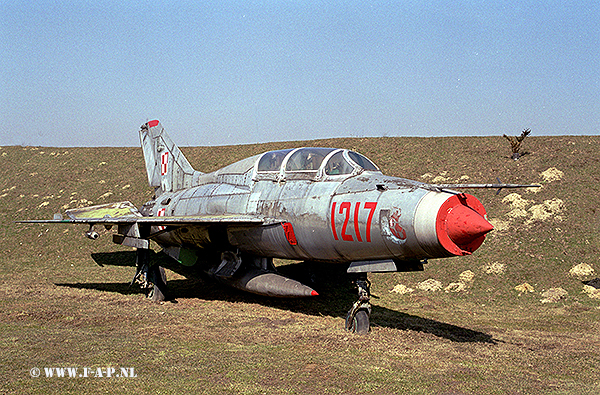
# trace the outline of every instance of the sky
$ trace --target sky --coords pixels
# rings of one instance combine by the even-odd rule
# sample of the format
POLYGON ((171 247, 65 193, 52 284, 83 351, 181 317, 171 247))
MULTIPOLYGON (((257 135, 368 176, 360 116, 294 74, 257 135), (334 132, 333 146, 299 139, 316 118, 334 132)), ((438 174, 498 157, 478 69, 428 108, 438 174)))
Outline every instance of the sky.
POLYGON ((174 141, 181 146, 228 145, 337 137, 518 135, 527 127, 536 135, 600 135, 600 4, 597 0, 521 1, 248 1, 36 1, 0 0, 0 146, 139 146, 138 128, 148 120, 159 119, 174 141))

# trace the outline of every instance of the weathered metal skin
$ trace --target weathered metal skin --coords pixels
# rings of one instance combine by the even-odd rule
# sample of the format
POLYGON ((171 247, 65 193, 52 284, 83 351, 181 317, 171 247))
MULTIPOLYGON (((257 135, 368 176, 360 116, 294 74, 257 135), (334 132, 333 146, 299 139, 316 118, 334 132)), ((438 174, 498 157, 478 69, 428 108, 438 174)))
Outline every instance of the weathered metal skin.
MULTIPOLYGON (((392 259, 407 260, 463 255, 471 252, 460 248, 449 249, 440 243, 436 229, 438 213, 443 204, 457 192, 436 191, 427 184, 405 179, 385 176, 373 165, 367 171, 351 159, 349 151, 320 148, 304 148, 281 151, 281 160, 275 167, 268 170, 261 169, 261 164, 273 152, 248 158, 209 174, 199 174, 194 181, 197 185, 178 191, 161 193, 152 209, 152 216, 183 216, 228 214, 253 215, 266 221, 264 226, 251 227, 228 225, 226 230, 227 240, 231 247, 259 256, 292 259, 349 263, 355 261, 392 259), (296 157, 309 156, 313 151, 323 155, 318 167, 299 170, 287 164, 296 157), (327 174, 326 167, 336 154, 351 166, 342 174, 327 174)), ((209 249, 214 243, 207 226, 192 226, 161 229, 153 227, 152 238, 163 245, 186 245, 209 249)), ((162 181, 159 185, 173 184, 162 181)), ((359 160, 369 161, 362 156, 359 160)), ((485 216, 484 209, 479 215, 485 216)))

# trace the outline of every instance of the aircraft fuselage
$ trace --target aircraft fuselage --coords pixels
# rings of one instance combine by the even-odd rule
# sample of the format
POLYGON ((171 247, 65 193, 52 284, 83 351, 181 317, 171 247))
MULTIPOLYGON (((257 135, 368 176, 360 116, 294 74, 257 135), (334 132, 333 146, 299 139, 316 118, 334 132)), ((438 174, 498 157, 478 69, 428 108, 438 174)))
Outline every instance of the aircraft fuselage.
MULTIPOLYGON (((485 211, 477 199, 467 194, 440 192, 425 184, 405 179, 385 176, 378 171, 364 171, 359 174, 327 175, 314 172, 261 172, 257 170, 260 157, 254 157, 224 169, 217 174, 212 173, 200 176, 201 185, 175 192, 161 194, 147 215, 158 216, 190 216, 224 214, 237 215, 250 215, 262 218, 270 225, 257 227, 227 227, 226 241, 232 247, 257 256, 291 259, 350 263, 350 262, 394 259, 400 261, 470 254, 481 244, 485 233, 492 229, 485 219, 485 211), (447 213, 461 205, 478 222, 457 231, 471 234, 457 242, 447 235, 447 213)), ((182 227, 162 229, 153 226, 154 239, 162 245, 185 246, 204 248, 215 246, 214 234, 206 227, 182 227)))

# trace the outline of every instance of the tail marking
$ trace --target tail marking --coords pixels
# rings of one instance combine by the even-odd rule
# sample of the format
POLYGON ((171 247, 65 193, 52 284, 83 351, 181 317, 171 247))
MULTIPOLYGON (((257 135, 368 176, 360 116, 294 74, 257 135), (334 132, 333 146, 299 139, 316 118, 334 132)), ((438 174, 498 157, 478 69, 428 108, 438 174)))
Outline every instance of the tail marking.
POLYGON ((158 120, 152 120, 143 125, 140 130, 140 140, 144 155, 149 184, 156 188, 157 195, 167 192, 172 192, 197 185, 199 176, 204 173, 194 170, 181 151, 168 135, 158 120))

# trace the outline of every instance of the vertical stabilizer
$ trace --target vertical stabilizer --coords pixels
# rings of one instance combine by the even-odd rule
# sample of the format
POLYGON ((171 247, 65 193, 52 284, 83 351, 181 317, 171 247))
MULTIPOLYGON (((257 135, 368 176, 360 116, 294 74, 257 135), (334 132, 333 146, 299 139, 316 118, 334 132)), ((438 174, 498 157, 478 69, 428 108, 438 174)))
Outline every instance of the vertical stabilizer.
POLYGON ((145 160, 149 184, 157 189, 157 195, 167 192, 171 192, 197 185, 198 178, 202 173, 194 170, 182 153, 167 134, 158 120, 154 120, 148 122, 141 126, 140 133, 140 138, 145 160))

